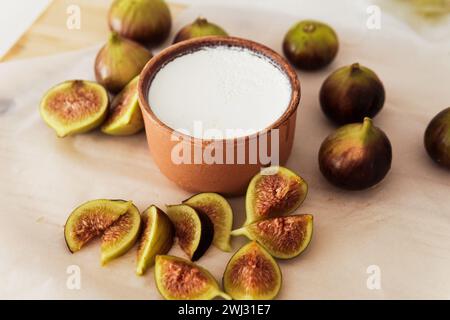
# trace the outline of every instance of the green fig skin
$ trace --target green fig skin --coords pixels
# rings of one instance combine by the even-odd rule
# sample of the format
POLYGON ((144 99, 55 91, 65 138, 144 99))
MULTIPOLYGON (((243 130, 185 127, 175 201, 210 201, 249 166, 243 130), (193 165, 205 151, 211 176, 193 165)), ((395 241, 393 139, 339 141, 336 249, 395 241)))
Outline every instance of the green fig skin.
POLYGON ((96 80, 112 93, 117 93, 122 90, 125 86, 137 76, 138 76, 145 65, 152 57, 152 53, 144 47, 133 41, 124 38, 113 32, 108 41, 100 50, 97 55, 95 61, 95 72, 96 80))
POLYGON ((323 113, 333 122, 340 125, 350 123, 361 122, 366 117, 372 118, 378 114, 384 105, 385 97, 385 92, 383 84, 378 77, 372 70, 357 63, 352 64, 352 65, 340 68, 332 73, 324 82, 320 90, 320 103, 323 113))
POLYGON ((438 164, 445 168, 450 169, 450 107, 443 110, 434 117, 429 124, 426 129, 424 137, 424 142, 426 150, 429 156, 438 164))
POLYGON ((319 155, 319 166, 322 173, 327 180, 336 186, 344 189, 353 190, 362 190, 373 186, 380 182, 386 175, 390 169, 392 160, 392 148, 389 140, 383 131, 373 125, 371 118, 365 118, 363 123, 348 124, 339 128, 325 139, 320 148, 319 155))
POLYGON ((293 65, 299 69, 310 71, 320 69, 331 63, 337 54, 339 46, 338 38, 334 30, 328 25, 318 21, 310 20, 305 20, 299 22, 290 28, 285 37, 283 43, 283 51, 286 57, 293 65))
POLYGON ((124 37, 133 40, 142 44, 151 46, 159 44, 167 38, 171 29, 172 21, 170 11, 165 1, 161 0, 115 0, 111 6, 108 15, 108 21, 110 30, 115 32, 124 37))
POLYGON ((208 21, 204 18, 197 18, 194 22, 182 28, 176 35, 173 42, 174 43, 200 37, 209 36, 228 36, 227 32, 219 26, 215 24, 208 21))

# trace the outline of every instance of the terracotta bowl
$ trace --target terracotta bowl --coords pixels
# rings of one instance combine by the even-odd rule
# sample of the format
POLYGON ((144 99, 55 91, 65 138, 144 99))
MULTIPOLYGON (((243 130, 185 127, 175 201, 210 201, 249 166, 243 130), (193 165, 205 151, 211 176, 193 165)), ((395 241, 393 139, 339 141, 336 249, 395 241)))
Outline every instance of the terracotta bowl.
MULTIPOLYGON (((262 146, 271 151, 272 143, 276 137, 278 144, 278 163, 271 163, 283 165, 287 160, 291 151, 294 138, 297 108, 300 100, 300 84, 295 72, 286 60, 277 53, 264 45, 249 40, 232 37, 204 37, 178 43, 167 48, 151 59, 141 73, 138 87, 139 101, 143 115, 148 145, 154 161, 165 176, 187 191, 194 192, 216 192, 226 195, 240 195, 244 193, 250 180, 263 167, 270 165, 267 161, 267 157, 263 159, 255 149, 256 144, 258 149, 262 146), (177 57, 207 47, 215 46, 229 46, 249 49, 267 58, 279 68, 288 78, 292 89, 290 101, 286 111, 274 123, 264 130, 254 134, 233 139, 226 139, 204 140, 177 133, 178 141, 173 138, 174 130, 157 118, 148 102, 148 94, 152 81, 159 70, 166 64, 177 57), (181 163, 172 160, 172 150, 181 145, 191 151, 193 160, 195 152, 202 154, 206 148, 210 148, 213 142, 215 148, 223 147, 223 162, 217 161, 213 163, 181 163), (238 154, 245 152, 245 160, 237 160, 238 154), (265 133, 266 139, 261 138, 265 133), (273 133, 277 131, 278 137, 273 133)), ((269 152, 271 159, 276 158, 269 152)))

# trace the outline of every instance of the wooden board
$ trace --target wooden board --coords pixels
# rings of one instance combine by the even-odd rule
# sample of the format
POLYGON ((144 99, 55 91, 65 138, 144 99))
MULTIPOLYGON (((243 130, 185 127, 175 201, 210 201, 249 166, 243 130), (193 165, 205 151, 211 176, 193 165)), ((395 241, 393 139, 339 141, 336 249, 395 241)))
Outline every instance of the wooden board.
MULTIPOLYGON (((1 61, 6 61, 54 54, 83 48, 105 41, 108 32, 107 19, 107 12, 112 0, 53 0, 48 7, 0 60, 1 61), (67 20, 70 14, 68 11, 72 5, 79 6, 81 21, 80 29, 69 29, 67 26, 67 20)), ((182 11, 186 6, 177 4, 169 4, 173 18, 182 11)))

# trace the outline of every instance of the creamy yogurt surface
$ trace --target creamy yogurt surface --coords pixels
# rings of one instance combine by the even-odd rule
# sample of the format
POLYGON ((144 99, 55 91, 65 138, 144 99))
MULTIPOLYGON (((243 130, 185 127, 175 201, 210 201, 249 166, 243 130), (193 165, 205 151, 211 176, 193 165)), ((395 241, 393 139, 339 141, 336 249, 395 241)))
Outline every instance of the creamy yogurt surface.
POLYGON ((291 96, 291 86, 287 75, 283 72, 269 59, 250 50, 237 47, 217 46, 204 48, 175 58, 160 69, 155 76, 149 88, 148 101, 154 113, 161 121, 174 130, 185 133, 196 138, 233 138, 247 135, 267 128, 279 118, 287 109, 291 96))

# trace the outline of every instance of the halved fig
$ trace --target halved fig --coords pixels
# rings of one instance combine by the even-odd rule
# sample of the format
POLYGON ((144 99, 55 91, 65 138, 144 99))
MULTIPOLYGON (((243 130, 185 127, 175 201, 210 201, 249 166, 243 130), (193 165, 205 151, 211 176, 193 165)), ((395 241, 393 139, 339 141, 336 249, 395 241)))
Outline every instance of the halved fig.
POLYGON ((71 213, 66 223, 64 232, 66 244, 72 253, 78 251, 88 242, 95 237, 100 235, 123 215, 127 213, 132 204, 131 201, 98 199, 99 200, 92 200, 82 204, 71 213))
POLYGON ((168 300, 210 300, 216 297, 221 297, 230 301, 231 297, 221 291, 217 282, 211 274, 205 269, 187 260, 173 256, 163 255, 156 256, 155 271, 155 280, 158 290, 163 297, 168 300))
POLYGON ((110 114, 101 128, 102 132, 111 135, 131 135, 143 130, 144 124, 142 114, 139 106, 137 86, 139 78, 137 75, 112 101, 110 109, 110 114))
POLYGON ((172 223, 167 215, 160 209, 153 205, 144 211, 143 216, 143 230, 139 244, 137 255, 137 262, 136 273, 139 275, 143 275, 147 268, 151 267, 154 264, 156 255, 165 254, 170 250, 173 244, 174 234, 174 229, 172 223))
POLYGON ((127 212, 119 217, 112 225, 105 230, 102 236, 101 249, 101 264, 103 265, 115 258, 116 258, 124 254, 136 243, 139 233, 141 225, 141 217, 138 208, 132 204, 131 205, 127 212))
POLYGON ((313 216, 309 214, 303 214, 299 215, 293 215, 280 217, 270 218, 258 221, 231 232, 233 236, 244 235, 251 240, 256 240, 274 257, 282 259, 289 259, 297 256, 305 250, 309 244, 312 236, 313 228, 313 216))
POLYGON ((48 90, 43 97, 40 103, 40 113, 42 118, 49 126, 55 130, 58 137, 63 137, 92 130, 101 124, 105 118, 109 103, 109 98, 107 92, 104 87, 99 84, 90 81, 80 80, 71 80, 60 83, 48 90))
POLYGON ((188 205, 181 204, 179 205, 171 205, 167 206, 167 213, 175 228, 175 234, 181 248, 192 261, 198 260, 206 251, 209 247, 212 241, 214 233, 213 224, 206 214, 197 211, 188 205))
POLYGON ((192 207, 197 211, 207 215, 210 219, 213 225, 214 231, 213 244, 220 249, 227 252, 231 251, 230 236, 233 220, 233 212, 231 206, 225 198, 216 193, 200 193, 182 202, 192 207))
POLYGON ((246 195, 246 220, 245 225, 273 216, 288 214, 299 207, 306 197, 308 188, 306 181, 289 169, 282 167, 271 167, 265 169, 252 178, 248 187, 246 195))
POLYGON ((223 284, 225 292, 231 296, 234 300, 267 300, 275 298, 281 287, 282 278, 281 271, 277 263, 269 253, 254 240, 240 248, 232 257, 226 267, 223 278, 223 284))

